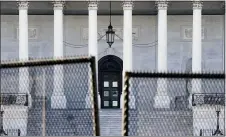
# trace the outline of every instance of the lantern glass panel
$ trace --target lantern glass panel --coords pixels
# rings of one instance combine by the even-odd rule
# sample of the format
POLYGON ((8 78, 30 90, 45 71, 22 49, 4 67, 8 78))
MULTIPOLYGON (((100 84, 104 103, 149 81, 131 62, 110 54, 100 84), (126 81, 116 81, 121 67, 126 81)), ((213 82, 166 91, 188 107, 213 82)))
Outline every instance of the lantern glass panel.
POLYGON ((111 37, 111 41, 114 42, 114 37, 115 33, 112 33, 111 37))
POLYGON ((113 34, 109 34, 109 41, 107 41, 111 43, 112 42, 111 35, 113 34))
POLYGON ((106 41, 108 44, 109 38, 109 34, 107 30, 106 35, 106 41))

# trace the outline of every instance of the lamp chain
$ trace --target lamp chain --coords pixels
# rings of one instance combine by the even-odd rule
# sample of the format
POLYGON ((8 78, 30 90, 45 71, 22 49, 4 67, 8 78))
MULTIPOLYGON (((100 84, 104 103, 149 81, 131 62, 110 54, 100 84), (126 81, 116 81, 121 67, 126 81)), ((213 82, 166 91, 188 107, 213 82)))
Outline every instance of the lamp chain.
POLYGON ((110 2, 110 26, 111 24, 111 0, 110 2))

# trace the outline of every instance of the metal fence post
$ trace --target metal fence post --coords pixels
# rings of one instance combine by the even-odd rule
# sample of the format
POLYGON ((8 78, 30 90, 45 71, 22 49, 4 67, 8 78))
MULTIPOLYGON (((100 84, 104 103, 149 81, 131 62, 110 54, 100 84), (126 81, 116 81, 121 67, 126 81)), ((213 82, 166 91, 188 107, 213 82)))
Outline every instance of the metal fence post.
POLYGON ((94 107, 93 111, 94 121, 93 119, 94 125, 94 133, 95 135, 93 136, 100 136, 99 118, 98 101, 98 97, 97 93, 98 95, 96 80, 97 80, 96 71, 96 61, 95 57, 91 57, 91 67, 90 65, 92 72, 92 90, 91 92, 93 100, 93 109, 94 107))
POLYGON ((128 111, 129 107, 129 74, 130 73, 126 72, 124 77, 124 81, 123 94, 123 101, 122 116, 123 116, 122 123, 122 136, 128 136, 128 117, 129 113, 128 115, 129 109, 128 111))

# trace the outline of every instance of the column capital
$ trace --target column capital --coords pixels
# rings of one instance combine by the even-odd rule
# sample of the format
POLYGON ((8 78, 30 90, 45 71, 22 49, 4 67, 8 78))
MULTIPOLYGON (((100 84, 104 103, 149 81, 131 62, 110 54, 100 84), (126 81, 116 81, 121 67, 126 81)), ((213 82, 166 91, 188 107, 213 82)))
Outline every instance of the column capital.
POLYGON ((97 10, 98 8, 98 3, 99 5, 98 0, 87 0, 88 2, 88 9, 91 10, 97 10))
POLYGON ((54 0, 53 2, 54 10, 63 10, 63 9, 65 5, 65 1, 63 0, 54 0))
POLYGON ((194 9, 202 9, 203 3, 201 0, 192 0, 193 8, 194 9))
POLYGON ((134 6, 134 4, 133 0, 123 0, 122 4, 123 10, 132 10, 134 6))
POLYGON ((27 0, 23 0, 22 2, 22 0, 18 0, 18 2, 17 2, 19 10, 22 9, 20 10, 25 9, 25 10, 28 9, 29 5, 29 2, 27 0))
POLYGON ((168 6, 168 1, 166 0, 157 0, 155 3, 158 10, 167 10, 168 6))

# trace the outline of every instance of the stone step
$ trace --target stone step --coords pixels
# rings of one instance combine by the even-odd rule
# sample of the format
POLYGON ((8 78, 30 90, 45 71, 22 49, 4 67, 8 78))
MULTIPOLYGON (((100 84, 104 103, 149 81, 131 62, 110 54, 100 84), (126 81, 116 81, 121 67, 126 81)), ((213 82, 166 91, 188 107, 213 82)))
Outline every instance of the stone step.
POLYGON ((122 130, 121 131, 122 115, 122 111, 120 109, 118 110, 115 109, 115 110, 106 109, 105 111, 104 109, 99 111, 100 123, 100 130, 101 136, 121 136, 121 132, 122 130))
MULTIPOLYGON (((151 135, 157 136, 161 135, 180 136, 191 135, 193 128, 192 129, 193 121, 192 112, 188 111, 140 111, 139 113, 136 111, 130 111, 130 123, 129 128, 130 126, 130 131, 134 131, 134 135, 151 135)), ((92 118, 92 114, 91 110, 60 110, 46 109, 46 135, 56 136, 77 135, 87 135, 88 132, 91 132, 92 135, 92 125, 93 127, 92 118), (79 133, 75 133, 74 129, 77 129, 79 133)), ((100 130, 102 136, 121 136, 122 132, 122 112, 120 109, 116 110, 108 110, 102 109, 104 110, 99 110, 100 130)), ((29 135, 42 135, 42 107, 38 108, 30 109, 29 112, 28 131, 29 135)))

